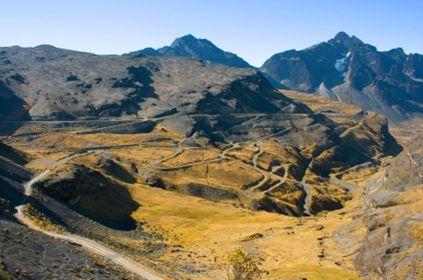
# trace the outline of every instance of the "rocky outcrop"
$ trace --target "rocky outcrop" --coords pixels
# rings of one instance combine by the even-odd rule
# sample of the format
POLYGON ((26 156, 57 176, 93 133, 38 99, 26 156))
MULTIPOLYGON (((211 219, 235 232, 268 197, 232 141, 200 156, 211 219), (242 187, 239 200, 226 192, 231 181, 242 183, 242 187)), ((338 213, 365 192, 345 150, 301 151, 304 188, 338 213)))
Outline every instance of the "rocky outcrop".
POLYGON ((0 79, 0 119, 6 120, 15 119, 24 119, 24 120, 29 118, 28 113, 26 107, 25 101, 18 97, 15 92, 14 92, 0 79))
POLYGON ((101 168, 106 174, 119 180, 126 183, 134 183, 136 182, 136 178, 120 164, 113 160, 109 159, 101 159, 99 163, 99 168, 101 168))
POLYGON ((356 125, 344 131, 340 136, 340 141, 346 148, 344 156, 345 159, 350 159, 354 166, 360 158, 364 158, 376 160, 380 157, 391 156, 397 155, 402 149, 401 147, 389 132, 387 119, 378 115, 370 115, 362 120, 356 125))
POLYGON ((393 121, 401 121, 411 116, 423 114, 423 100, 421 94, 423 87, 422 73, 423 65, 422 55, 416 54, 406 55, 403 50, 399 48, 384 52, 380 52, 373 46, 364 43, 354 36, 350 36, 341 31, 332 39, 303 50, 291 50, 276 54, 267 60, 260 69, 274 80, 289 88, 294 90, 319 94, 339 101, 358 105, 366 110, 371 110, 384 115, 393 121))

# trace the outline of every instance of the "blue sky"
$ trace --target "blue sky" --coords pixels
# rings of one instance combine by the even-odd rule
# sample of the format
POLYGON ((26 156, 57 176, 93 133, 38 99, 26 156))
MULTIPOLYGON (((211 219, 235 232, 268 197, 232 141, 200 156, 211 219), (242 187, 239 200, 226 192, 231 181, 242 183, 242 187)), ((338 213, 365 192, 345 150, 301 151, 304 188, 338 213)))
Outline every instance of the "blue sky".
POLYGON ((173 39, 189 33, 202 38, 207 38, 223 49, 236 53, 254 65, 259 66, 274 53, 290 49, 302 49, 315 43, 328 40, 341 30, 355 35, 364 41, 374 45, 383 50, 401 46, 408 52, 416 52, 423 53, 423 1, 419 0, 288 0, 119 0, 0 0, 2 13, 0 19, 0 46, 20 45, 25 46, 35 46, 41 44, 50 44, 60 47, 103 54, 118 54, 143 48, 148 46, 157 47, 170 44, 173 39))

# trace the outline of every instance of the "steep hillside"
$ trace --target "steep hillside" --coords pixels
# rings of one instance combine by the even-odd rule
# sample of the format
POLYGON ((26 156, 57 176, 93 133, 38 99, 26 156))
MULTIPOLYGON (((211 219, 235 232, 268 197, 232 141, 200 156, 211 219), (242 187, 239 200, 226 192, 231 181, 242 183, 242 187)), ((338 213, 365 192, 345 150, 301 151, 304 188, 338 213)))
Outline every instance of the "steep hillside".
POLYGON ((94 257, 75 245, 61 241, 30 229, 16 221, 13 216, 15 211, 14 207, 22 203, 25 198, 22 185, 31 178, 31 174, 19 164, 25 163, 24 154, 6 145, 0 144, 0 255, 0 279, 38 279, 49 278, 72 279, 105 279, 122 279, 123 275, 129 279, 135 279, 135 277, 120 269, 101 257, 94 257))
POLYGON ((234 68, 218 65, 212 65, 196 60, 184 58, 149 58, 133 56, 100 56, 59 49, 49 46, 41 46, 33 48, 1 48, 3 62, 0 66, 0 77, 2 97, 6 100, 7 110, 2 111, 2 119, 24 119, 28 117, 35 119, 73 119, 85 117, 117 117, 129 115, 156 116, 180 112, 188 114, 201 113, 215 114, 226 113, 251 113, 255 112, 268 113, 276 112, 290 103, 289 99, 277 95, 262 75, 255 70, 234 68))
POLYGON ((364 43, 355 36, 350 36, 343 32, 339 32, 333 39, 299 51, 291 50, 276 54, 267 60, 260 69, 264 73, 287 87, 294 90, 319 94, 339 101, 357 105, 366 110, 371 110, 384 115, 394 121, 402 121, 414 115, 423 115, 423 109, 423 81, 422 77, 423 61, 421 54, 407 54, 400 48, 384 52, 380 52, 373 46, 364 43))

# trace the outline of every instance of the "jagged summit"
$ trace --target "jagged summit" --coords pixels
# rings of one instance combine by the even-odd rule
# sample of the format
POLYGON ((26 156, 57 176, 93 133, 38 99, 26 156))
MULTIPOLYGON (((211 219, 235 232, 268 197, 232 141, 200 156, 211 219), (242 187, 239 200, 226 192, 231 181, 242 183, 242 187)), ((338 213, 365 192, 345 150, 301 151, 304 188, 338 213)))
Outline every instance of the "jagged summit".
POLYGON ((171 47, 176 47, 181 45, 190 44, 195 44, 201 41, 211 43, 209 44, 213 44, 211 42, 205 39, 198 39, 194 36, 192 34, 188 34, 181 37, 175 39, 171 45, 171 47))
POLYGON ((148 48, 130 53, 130 55, 155 56, 172 57, 172 56, 181 57, 186 57, 204 60, 210 63, 227 65, 233 67, 251 67, 248 63, 235 54, 225 51, 219 48, 210 41, 206 39, 197 38, 190 34, 175 39, 171 45, 160 48, 156 50, 152 48, 148 48))
POLYGON ((350 36, 346 33, 342 31, 338 33, 337 33, 334 38, 328 41, 328 43, 333 44, 341 44, 346 47, 348 48, 352 48, 354 46, 361 46, 365 44, 360 40, 360 39, 355 36, 354 35, 350 36))

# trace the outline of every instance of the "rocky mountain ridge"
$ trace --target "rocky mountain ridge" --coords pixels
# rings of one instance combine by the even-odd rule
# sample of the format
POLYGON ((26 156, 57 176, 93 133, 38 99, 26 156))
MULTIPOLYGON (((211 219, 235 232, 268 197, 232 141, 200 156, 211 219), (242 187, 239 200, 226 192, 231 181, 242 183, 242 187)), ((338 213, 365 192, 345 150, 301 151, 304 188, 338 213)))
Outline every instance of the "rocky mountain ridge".
POLYGON ((393 121, 402 121, 414 115, 423 115, 423 109, 423 74, 423 56, 419 54, 405 54, 401 48, 393 49, 389 51, 379 51, 373 46, 365 43, 356 37, 341 32, 327 42, 320 43, 303 50, 290 50, 276 54, 267 60, 260 69, 264 73, 288 88, 299 91, 319 94, 339 101, 357 105, 366 110, 371 110, 384 115, 393 121))

